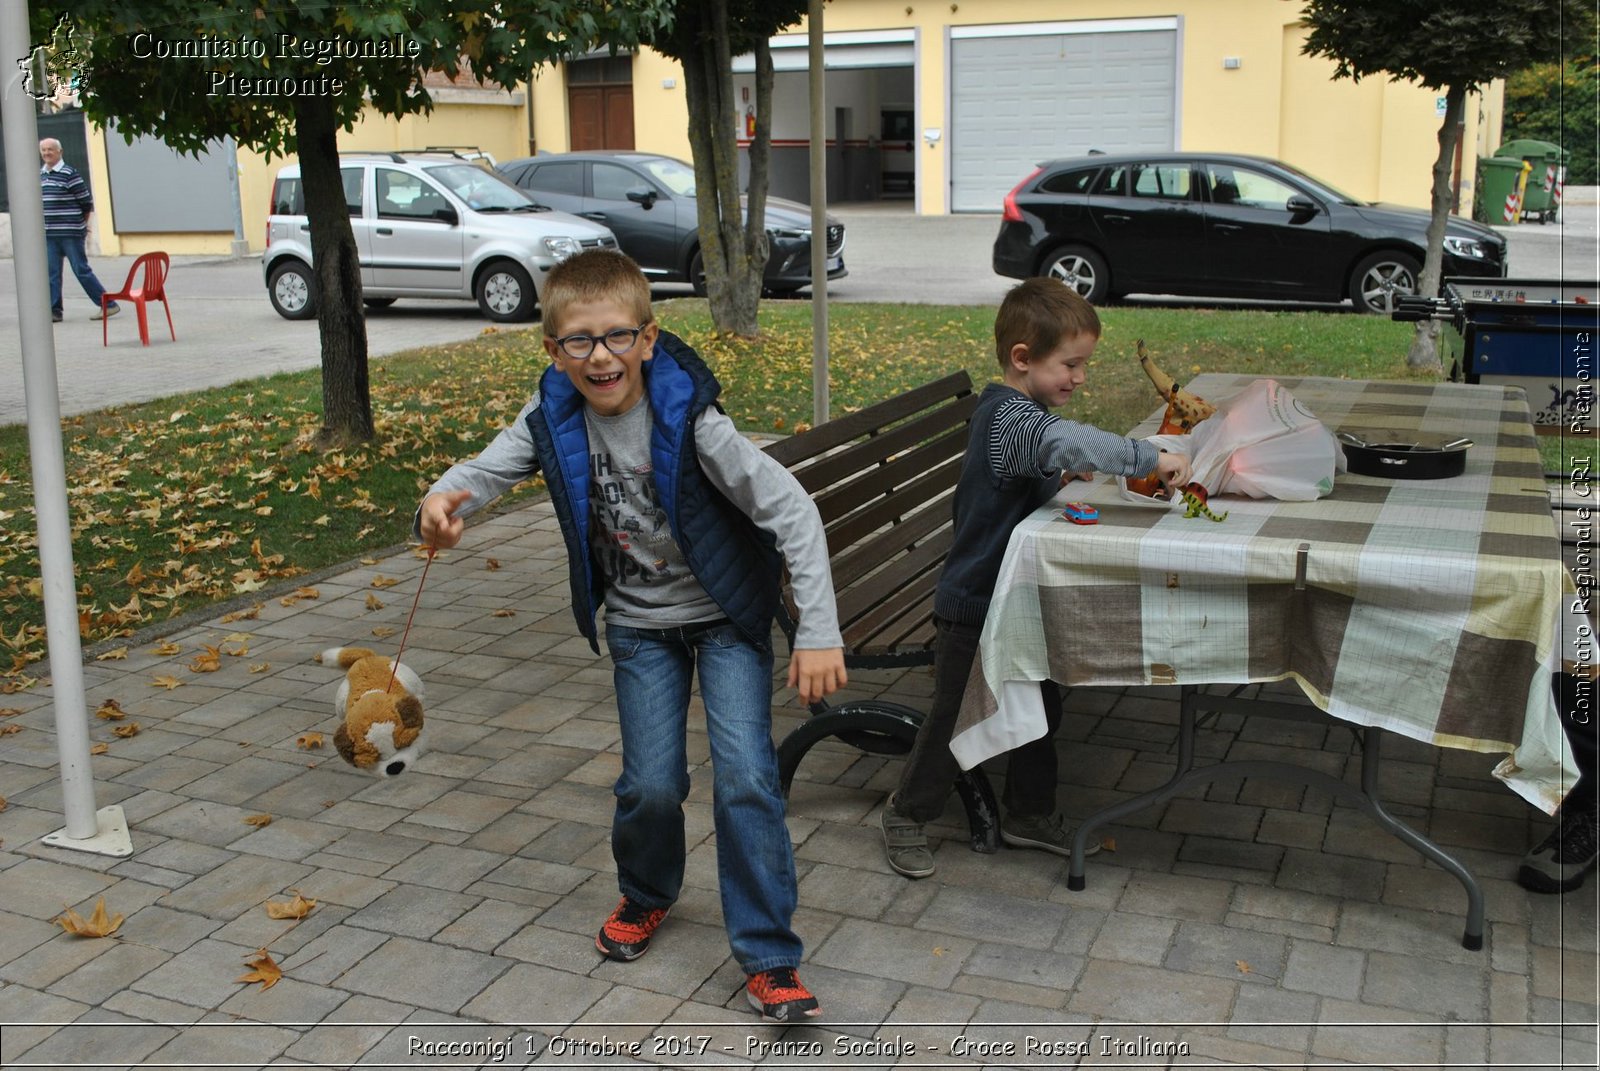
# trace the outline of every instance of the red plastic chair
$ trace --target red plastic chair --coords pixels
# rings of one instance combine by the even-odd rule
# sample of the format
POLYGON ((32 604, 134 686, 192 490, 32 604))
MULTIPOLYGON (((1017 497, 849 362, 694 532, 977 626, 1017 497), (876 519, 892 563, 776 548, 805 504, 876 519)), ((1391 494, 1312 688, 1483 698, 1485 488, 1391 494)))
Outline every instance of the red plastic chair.
POLYGON ((113 302, 124 300, 135 303, 141 341, 147 347, 150 343, 146 306, 147 302, 158 300, 163 304, 172 338, 176 338, 170 313, 170 307, 164 291, 164 283, 169 270, 169 255, 163 252, 154 252, 140 255, 132 265, 123 288, 120 292, 104 294, 101 300, 102 312, 103 346, 108 345, 106 308, 113 302))

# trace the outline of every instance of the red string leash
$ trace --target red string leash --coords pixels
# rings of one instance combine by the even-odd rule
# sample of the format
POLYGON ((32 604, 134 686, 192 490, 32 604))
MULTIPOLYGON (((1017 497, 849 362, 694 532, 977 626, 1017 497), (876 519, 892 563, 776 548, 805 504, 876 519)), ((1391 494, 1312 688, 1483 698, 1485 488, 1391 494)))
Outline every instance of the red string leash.
POLYGON ((420 577, 412 608, 408 617, 397 652, 392 662, 391 677, 388 685, 385 689, 386 694, 391 691, 400 661, 400 656, 404 649, 412 625, 429 568, 436 552, 435 548, 431 545, 426 547, 428 554, 423 571, 420 577))

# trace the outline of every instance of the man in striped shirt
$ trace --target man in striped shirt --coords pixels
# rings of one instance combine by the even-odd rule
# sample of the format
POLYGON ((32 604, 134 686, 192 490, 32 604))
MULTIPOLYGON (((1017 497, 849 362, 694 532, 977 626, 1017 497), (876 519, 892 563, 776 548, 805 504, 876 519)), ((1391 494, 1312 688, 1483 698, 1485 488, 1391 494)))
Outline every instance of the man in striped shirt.
POLYGON ((45 224, 46 249, 53 322, 63 321, 62 258, 66 259, 83 289, 97 308, 91 320, 114 315, 120 310, 114 302, 100 311, 105 290, 88 263, 85 245, 88 219, 93 210, 93 200, 87 185, 80 173, 63 161, 61 145, 56 139, 48 138, 40 141, 42 195, 45 224))

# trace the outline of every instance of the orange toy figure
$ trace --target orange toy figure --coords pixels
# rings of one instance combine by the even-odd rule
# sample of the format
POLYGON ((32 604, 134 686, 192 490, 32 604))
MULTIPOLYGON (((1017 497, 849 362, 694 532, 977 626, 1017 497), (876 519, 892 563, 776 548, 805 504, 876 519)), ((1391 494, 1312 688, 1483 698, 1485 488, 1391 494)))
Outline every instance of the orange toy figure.
MULTIPOLYGON (((1180 386, 1171 375, 1160 369, 1150 357, 1141 338, 1136 343, 1136 350, 1141 366, 1159 394, 1168 403, 1157 435, 1181 435, 1190 433, 1196 425, 1216 412, 1215 406, 1180 386)), ((1134 493, 1150 497, 1159 497, 1160 484, 1154 476, 1126 480, 1128 489, 1134 493)))

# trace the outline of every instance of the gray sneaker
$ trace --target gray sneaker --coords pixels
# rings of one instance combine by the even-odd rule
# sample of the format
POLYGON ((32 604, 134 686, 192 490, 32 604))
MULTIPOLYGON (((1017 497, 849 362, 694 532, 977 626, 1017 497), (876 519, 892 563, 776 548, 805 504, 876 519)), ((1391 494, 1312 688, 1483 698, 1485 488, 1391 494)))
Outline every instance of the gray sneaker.
POLYGON ((1587 872, 1595 867, 1600 850, 1600 814, 1593 806, 1568 808, 1563 805, 1557 827, 1522 859, 1516 880, 1525 888, 1538 893, 1563 893, 1582 887, 1587 872))
MULTIPOLYGON (((1061 815, 1031 817, 1008 815, 1002 820, 1000 833, 1003 841, 1013 847, 1042 849, 1062 856, 1070 855, 1072 837, 1061 815)), ((1085 845, 1085 856, 1096 854, 1102 848, 1098 840, 1091 840, 1085 845)))
POLYGON ((924 878, 935 873, 935 865, 923 824, 894 811, 894 797, 890 796, 881 813, 881 823, 887 860, 892 869, 904 876, 912 878, 924 878))

